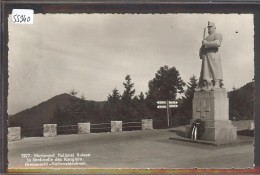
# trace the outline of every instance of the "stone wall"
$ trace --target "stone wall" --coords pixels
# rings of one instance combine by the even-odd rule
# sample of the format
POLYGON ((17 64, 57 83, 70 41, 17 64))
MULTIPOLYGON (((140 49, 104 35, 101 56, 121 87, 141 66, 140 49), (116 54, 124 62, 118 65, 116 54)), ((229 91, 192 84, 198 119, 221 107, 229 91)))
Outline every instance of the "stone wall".
POLYGON ((151 119, 143 119, 142 122, 142 130, 152 130, 153 128, 153 120, 151 119))
POLYGON ((86 134, 90 133, 90 123, 78 123, 78 134, 86 134))
POLYGON ((44 127, 43 134, 44 137, 50 137, 57 136, 57 124, 44 124, 43 127, 44 127))
POLYGON ((8 130, 8 141, 13 141, 22 139, 21 138, 21 127, 9 127, 8 130))
POLYGON ((111 121, 111 132, 122 132, 122 121, 111 121))

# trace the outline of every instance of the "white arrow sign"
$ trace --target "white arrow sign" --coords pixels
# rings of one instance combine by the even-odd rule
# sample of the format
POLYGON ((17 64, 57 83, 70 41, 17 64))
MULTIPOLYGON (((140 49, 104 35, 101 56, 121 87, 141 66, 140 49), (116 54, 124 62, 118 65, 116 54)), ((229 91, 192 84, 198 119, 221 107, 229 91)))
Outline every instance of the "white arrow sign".
POLYGON ((166 106, 157 106, 157 108, 166 108, 166 106))
MULTIPOLYGON (((169 108, 177 108, 179 106, 177 105, 169 105, 169 108)), ((165 106, 159 105, 158 105, 157 108, 167 108, 166 104, 165 106)))
POLYGON ((178 102, 176 101, 168 101, 170 105, 171 104, 178 104, 178 102))
MULTIPOLYGON (((167 101, 157 101, 157 104, 167 104, 167 101)), ((176 101, 168 101, 169 104, 178 104, 178 102, 176 101)))
POLYGON ((164 101, 157 101, 157 104, 166 104, 168 102, 164 101))
POLYGON ((177 108, 179 106, 177 105, 169 105, 169 108, 177 108))

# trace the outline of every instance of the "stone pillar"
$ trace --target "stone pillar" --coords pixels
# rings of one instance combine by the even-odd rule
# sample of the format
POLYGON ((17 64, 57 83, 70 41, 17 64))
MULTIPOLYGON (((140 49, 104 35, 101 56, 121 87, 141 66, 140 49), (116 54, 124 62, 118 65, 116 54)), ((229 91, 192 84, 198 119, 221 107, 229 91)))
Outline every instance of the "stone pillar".
POLYGON ((255 128, 254 122, 250 122, 248 128, 250 130, 254 130, 255 128))
POLYGON ((21 127, 9 127, 8 130, 8 141, 13 141, 22 139, 21 138, 21 127))
POLYGON ((90 123, 78 123, 78 134, 89 134, 90 132, 90 123))
POLYGON ((153 120, 151 119, 142 119, 142 130, 152 130, 153 128, 153 120))
POLYGON ((57 136, 57 124, 44 124, 43 127, 44 127, 43 132, 43 136, 46 137, 50 137, 57 136))
POLYGON ((229 119, 229 105, 227 93, 224 89, 220 89, 216 90, 206 91, 204 90, 198 91, 194 93, 193 106, 192 121, 191 119, 190 125, 186 126, 186 136, 192 124, 196 119, 200 119, 204 121, 205 123, 205 131, 201 138, 202 140, 219 141, 229 141, 237 139, 237 128, 232 125, 230 120, 229 119))
POLYGON ((122 121, 111 121, 111 132, 122 132, 122 121))

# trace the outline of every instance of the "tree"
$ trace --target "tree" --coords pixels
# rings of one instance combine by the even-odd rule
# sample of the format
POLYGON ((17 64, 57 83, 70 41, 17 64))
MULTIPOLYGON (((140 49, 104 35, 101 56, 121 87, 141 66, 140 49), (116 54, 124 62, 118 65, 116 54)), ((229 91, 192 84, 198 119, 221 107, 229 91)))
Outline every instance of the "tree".
POLYGON ((144 102, 145 101, 145 97, 143 93, 144 92, 140 92, 140 95, 138 97, 140 102, 144 102))
POLYGON ((125 89, 122 95, 122 102, 125 104, 129 105, 135 93, 135 89, 133 89, 134 85, 134 83, 131 83, 131 79, 130 75, 127 75, 125 78, 126 82, 123 83, 123 84, 125 88, 125 89))
POLYGON ((165 65, 165 66, 160 68, 155 75, 155 77, 153 80, 149 81, 149 84, 148 97, 151 98, 158 100, 175 100, 176 98, 177 93, 183 93, 184 91, 183 86, 185 86, 185 84, 183 80, 181 78, 179 72, 175 67, 169 68, 169 67, 165 65))
POLYGON ((132 108, 133 108, 135 113, 133 117, 132 117, 134 121, 141 121, 139 120, 149 118, 149 111, 147 107, 146 100, 144 95, 141 91, 139 95, 134 97, 132 101, 132 108))
POLYGON ((117 117, 118 115, 118 108, 120 103, 121 97, 121 96, 116 88, 115 87, 112 91, 112 92, 111 96, 109 93, 107 101, 108 107, 113 109, 113 111, 108 113, 110 113, 110 115, 115 116, 117 117))
POLYGON ((186 90, 183 98, 178 100, 179 106, 179 107, 176 113, 175 114, 174 119, 174 123, 175 125, 179 125, 188 124, 190 120, 192 117, 192 102, 194 95, 195 90, 198 84, 198 80, 194 74, 191 78, 190 76, 190 80, 187 85, 187 89, 186 90))
POLYGON ((126 121, 130 121, 135 119, 136 117, 136 111, 133 104, 133 98, 135 93, 135 89, 133 89, 134 85, 135 84, 131 82, 131 78, 130 75, 127 75, 125 78, 125 82, 123 83, 124 87, 125 88, 121 98, 121 103, 122 109, 120 115, 121 113, 121 120, 126 121))
POLYGON ((84 120, 85 116, 86 116, 85 111, 86 113, 86 101, 84 96, 82 94, 80 98, 77 97, 78 91, 75 91, 74 89, 70 91, 69 94, 70 95, 73 97, 69 99, 69 104, 65 109, 65 110, 67 114, 68 120, 68 124, 76 124, 81 121, 84 120))
POLYGON ((160 67, 160 68, 155 75, 155 79, 154 77, 151 81, 150 80, 148 86, 147 99, 146 97, 148 107, 149 107, 150 112, 150 116, 152 117, 155 122, 155 127, 160 128, 167 126, 167 122, 166 117, 165 110, 158 110, 156 107, 156 102, 159 101, 176 100, 177 93, 183 93, 184 91, 183 87, 186 86, 184 82, 181 78, 179 72, 175 67, 169 68, 169 67, 165 65, 166 66, 160 67))
POLYGON ((185 92, 185 99, 191 103, 194 96, 194 93, 196 88, 198 84, 198 80, 194 74, 191 78, 190 76, 190 81, 187 86, 187 90, 185 92))
POLYGON ((108 100, 106 100, 112 104, 118 104, 120 102, 121 96, 116 88, 115 87, 112 91, 112 92, 111 96, 109 93, 108 98, 108 100))

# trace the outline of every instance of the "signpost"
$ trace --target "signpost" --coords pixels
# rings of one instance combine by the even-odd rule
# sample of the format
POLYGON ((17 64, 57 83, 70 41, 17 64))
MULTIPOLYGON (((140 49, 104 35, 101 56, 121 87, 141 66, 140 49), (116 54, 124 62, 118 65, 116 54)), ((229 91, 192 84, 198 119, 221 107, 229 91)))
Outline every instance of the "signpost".
POLYGON ((178 106, 178 102, 176 101, 157 101, 157 108, 160 109, 166 109, 167 118, 168 126, 168 128, 170 124, 169 117, 170 113, 169 115, 169 108, 177 108, 178 106))

